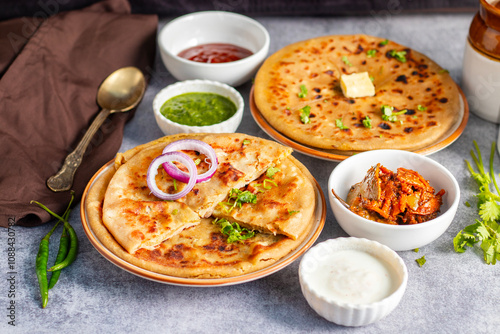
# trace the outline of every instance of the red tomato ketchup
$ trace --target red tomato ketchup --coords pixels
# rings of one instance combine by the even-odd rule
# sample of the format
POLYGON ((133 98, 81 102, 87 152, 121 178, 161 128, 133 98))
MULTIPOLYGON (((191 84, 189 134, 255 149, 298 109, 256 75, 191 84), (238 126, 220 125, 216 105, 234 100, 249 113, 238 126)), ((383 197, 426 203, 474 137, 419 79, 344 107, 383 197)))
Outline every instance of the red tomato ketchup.
POLYGON ((223 43, 210 43, 196 46, 181 51, 178 56, 192 61, 208 63, 222 63, 236 61, 247 57, 253 54, 252 52, 244 48, 235 45, 223 43))

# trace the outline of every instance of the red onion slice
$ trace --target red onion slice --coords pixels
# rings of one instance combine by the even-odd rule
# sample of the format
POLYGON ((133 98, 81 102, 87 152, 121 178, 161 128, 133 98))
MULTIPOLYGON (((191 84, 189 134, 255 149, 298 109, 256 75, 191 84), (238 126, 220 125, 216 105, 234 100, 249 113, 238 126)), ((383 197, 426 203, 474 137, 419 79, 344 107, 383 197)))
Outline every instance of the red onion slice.
MULTIPOLYGON (((209 159, 210 159, 211 165, 208 171, 202 174, 197 175, 196 179, 196 183, 203 182, 209 180, 215 173, 217 169, 218 165, 218 160, 215 152, 213 148, 208 144, 202 141, 193 139, 185 139, 183 140, 179 140, 171 143, 164 148, 163 153, 175 151, 186 150, 193 150, 199 152, 203 154, 209 159)), ((190 176, 186 173, 177 168, 176 166, 169 162, 163 164, 165 171, 172 177, 182 182, 187 183, 190 176)))
POLYGON ((181 152, 167 152, 155 158, 150 165, 147 172, 147 184, 152 193, 157 197, 164 200, 175 200, 183 197, 191 191, 196 182, 197 171, 196 166, 192 159, 187 155, 181 152), (158 188, 155 178, 158 173, 159 166, 168 163, 172 166, 171 161, 177 161, 186 166, 189 172, 189 176, 187 182, 187 184, 182 191, 174 194, 169 194, 164 192, 158 188))

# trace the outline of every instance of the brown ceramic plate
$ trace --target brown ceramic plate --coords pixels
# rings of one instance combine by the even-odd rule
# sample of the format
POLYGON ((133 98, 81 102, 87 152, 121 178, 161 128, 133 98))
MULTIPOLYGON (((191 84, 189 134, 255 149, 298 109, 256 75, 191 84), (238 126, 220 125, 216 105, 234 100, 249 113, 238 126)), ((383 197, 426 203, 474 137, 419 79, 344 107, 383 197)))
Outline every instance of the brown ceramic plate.
MULTIPOLYGON (((249 99, 250 105, 250 110, 254 119, 263 131, 267 133, 271 137, 282 144, 290 147, 299 152, 312 157, 333 161, 341 161, 359 152, 357 151, 344 151, 323 149, 306 145, 298 142, 292 139, 278 131, 268 123, 256 105, 254 98, 254 87, 252 86, 249 99)), ((464 130, 469 117, 469 109, 467 101, 463 92, 457 84, 460 95, 460 110, 456 110, 459 114, 458 121, 451 129, 435 142, 431 145, 412 151, 423 155, 428 155, 444 149, 458 139, 464 130)))
POLYGON ((153 272, 134 265, 117 256, 103 245, 92 229, 87 219, 87 212, 85 203, 90 189, 94 186, 95 182, 107 171, 111 168, 114 168, 114 161, 111 161, 99 169, 89 182, 82 196, 80 212, 83 228, 89 240, 99 253, 112 263, 125 270, 140 277, 167 284, 185 286, 196 286, 203 287, 233 285, 252 281, 272 274, 284 268, 293 262, 312 246, 319 236, 323 228, 326 217, 326 203, 324 195, 315 179, 313 185, 316 195, 316 203, 315 217, 312 228, 307 236, 301 244, 287 255, 278 261, 267 267, 260 270, 243 275, 228 278, 208 279, 185 278, 166 275, 153 272))

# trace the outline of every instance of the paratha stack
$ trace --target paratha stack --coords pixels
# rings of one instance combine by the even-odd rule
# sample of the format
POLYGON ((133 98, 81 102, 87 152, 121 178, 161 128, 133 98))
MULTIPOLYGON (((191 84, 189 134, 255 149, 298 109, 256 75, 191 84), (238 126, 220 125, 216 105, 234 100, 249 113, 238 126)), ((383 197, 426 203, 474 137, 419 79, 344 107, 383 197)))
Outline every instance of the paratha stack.
MULTIPOLYGON (((300 245, 311 230, 315 218, 316 195, 312 177, 304 166, 291 156, 291 149, 271 141, 242 134, 194 134, 169 136, 133 149, 117 156, 114 167, 99 178, 89 191, 86 202, 88 222, 97 237, 104 246, 125 261, 154 272, 185 278, 213 278, 232 277, 255 271, 273 264, 300 245), (174 201, 163 201, 151 194, 146 181, 147 170, 152 160, 161 154, 164 147, 172 141, 188 138, 200 140, 210 145, 216 152, 219 164, 216 172, 210 180, 199 183, 184 197, 174 201), (230 243, 227 236, 221 232, 220 220, 227 220, 255 233, 254 237, 230 243), (257 197, 254 203, 243 203, 228 209, 228 196, 232 189, 251 192, 257 197)), ((165 192, 177 193, 184 184, 171 178, 161 167, 156 178, 158 187, 165 192)), ((193 151, 182 151, 200 162, 197 167, 200 174, 210 168, 203 155, 193 151)))
POLYGON ((366 35, 339 35, 314 38, 289 45, 278 51, 267 59, 257 73, 254 88, 254 98, 257 107, 265 119, 273 128, 297 142, 318 148, 345 151, 359 151, 388 148, 414 150, 433 144, 448 133, 457 122, 460 108, 459 91, 448 72, 424 55, 394 42, 366 35), (340 86, 340 75, 367 72, 375 85, 375 96, 352 98, 345 97, 340 86), (393 113, 405 112, 389 119, 384 119, 381 108, 385 105, 393 109, 393 113), (300 119, 305 107, 310 109, 307 123, 300 119))

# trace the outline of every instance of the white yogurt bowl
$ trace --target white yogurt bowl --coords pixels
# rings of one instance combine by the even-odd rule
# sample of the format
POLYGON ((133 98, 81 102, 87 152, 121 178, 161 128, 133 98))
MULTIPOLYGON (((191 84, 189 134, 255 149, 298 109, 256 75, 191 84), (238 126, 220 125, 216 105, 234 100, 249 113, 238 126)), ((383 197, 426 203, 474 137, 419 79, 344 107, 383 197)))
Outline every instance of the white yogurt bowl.
POLYGON ((240 93, 233 88, 225 84, 218 82, 206 80, 187 80, 170 85, 163 89, 158 93, 153 101, 153 110, 157 124, 165 135, 170 135, 182 133, 231 133, 235 132, 241 122, 244 110, 244 101, 240 93), (237 109, 234 115, 222 122, 216 124, 204 126, 192 126, 180 124, 167 119, 160 111, 163 104, 169 99, 182 94, 192 92, 205 92, 218 94, 229 99, 235 104, 237 109))
POLYGON ((458 183, 452 174, 442 165, 427 157, 411 152, 400 150, 374 150, 357 154, 343 161, 335 167, 330 176, 328 183, 328 191, 329 199, 335 218, 344 231, 351 236, 374 240, 388 246, 392 249, 398 251, 410 250, 424 246, 436 239, 444 233, 453 220, 457 209, 460 197, 460 191, 458 183), (341 198, 346 199, 351 186, 362 181, 369 169, 378 163, 395 172, 399 166, 416 171, 437 191, 444 189, 443 204, 437 218, 418 224, 408 225, 391 225, 373 221, 362 217, 347 209, 332 193, 332 188, 341 198))
POLYGON ((258 22, 246 16, 234 13, 221 11, 205 11, 188 14, 175 19, 168 23, 160 32, 158 36, 158 41, 161 57, 166 67, 173 76, 179 80, 204 79, 219 81, 232 86, 238 86, 248 81, 257 70, 267 56, 270 40, 267 30, 258 22), (178 56, 179 52, 188 48, 209 43, 225 43, 240 46, 252 52, 251 56, 235 61, 224 63, 205 63, 188 60, 178 56))
POLYGON ((377 242, 358 238, 336 238, 318 244, 312 248, 303 256, 299 268, 299 276, 302 292, 309 305, 321 316, 330 321, 343 326, 365 326, 381 319, 393 311, 399 303, 406 289, 408 274, 406 266, 401 258, 389 248, 377 242))

